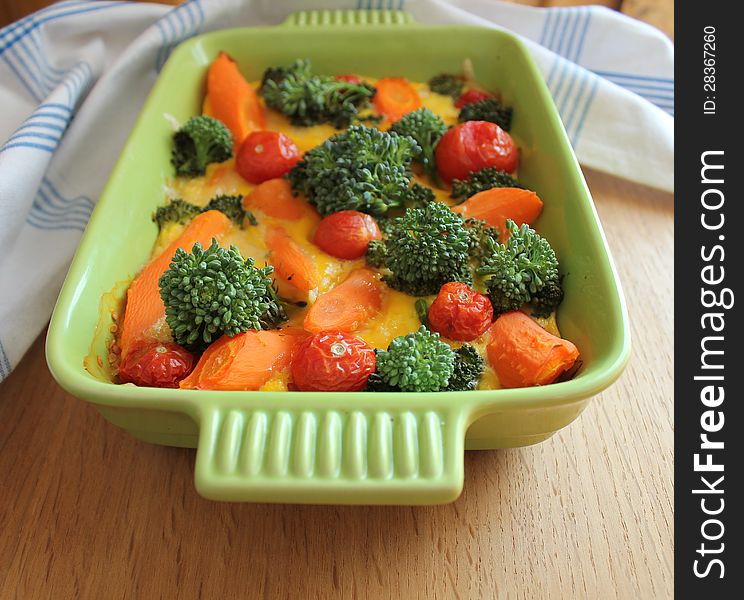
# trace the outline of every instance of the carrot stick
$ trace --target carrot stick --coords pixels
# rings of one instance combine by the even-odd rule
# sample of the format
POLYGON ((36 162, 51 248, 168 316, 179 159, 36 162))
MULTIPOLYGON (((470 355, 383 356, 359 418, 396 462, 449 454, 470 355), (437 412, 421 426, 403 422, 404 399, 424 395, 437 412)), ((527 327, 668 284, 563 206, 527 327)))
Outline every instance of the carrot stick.
POLYGON ((192 373, 179 383, 182 389, 240 390, 257 390, 269 380, 275 373, 289 366, 294 351, 307 334, 296 328, 287 328, 282 330, 248 331, 232 337, 225 335, 209 346, 200 359, 192 373))
POLYGON ((579 351, 573 343, 553 335, 545 330, 534 320, 522 312, 514 311, 503 314, 497 318, 490 331, 491 341, 487 347, 488 358, 496 373, 502 386, 507 388, 524 387, 549 384, 556 380, 559 375, 572 367, 579 355, 579 351))
POLYGON ((236 64, 225 52, 220 52, 218 56, 210 66, 207 75, 207 95, 204 102, 204 112, 223 122, 233 134, 235 152, 251 131, 265 129, 265 117, 263 108, 255 91, 244 78, 238 69, 236 64))
POLYGON ((422 106, 422 102, 417 92, 406 79, 393 77, 379 80, 376 85, 376 90, 373 102, 377 112, 383 114, 392 121, 397 121, 406 114, 416 110, 422 106))
POLYGON ((307 292, 318 287, 318 279, 315 266, 312 261, 302 249, 283 228, 274 226, 267 228, 264 241, 270 253, 269 261, 274 267, 277 276, 301 292, 307 292))
POLYGON ((309 215, 314 215, 320 220, 316 210, 302 198, 293 195, 290 183, 284 178, 268 180, 260 184, 245 197, 243 205, 248 210, 252 211, 256 210, 274 218, 295 221, 309 215))
POLYGON ((219 238, 231 228, 231 221, 221 212, 212 210, 197 215, 177 238, 158 256, 148 263, 131 284, 127 292, 127 300, 123 320, 121 324, 119 344, 124 357, 134 343, 145 337, 165 316, 165 308, 160 296, 158 282, 162 274, 168 269, 171 260, 178 247, 190 252, 197 241, 204 247, 210 246, 212 238, 219 238))
POLYGON ((304 325, 305 330, 315 333, 323 331, 336 331, 353 332, 360 328, 381 310, 384 285, 373 271, 364 268, 352 271, 345 281, 328 292, 319 296, 314 304, 310 307, 305 316, 304 325))
POLYGON ((496 228, 502 234, 506 232, 506 219, 512 219, 518 226, 525 223, 529 224, 533 222, 541 212, 543 204, 535 192, 519 188, 504 187, 506 188, 494 188, 477 193, 461 204, 451 209, 466 218, 475 218, 486 221, 490 225, 496 228))

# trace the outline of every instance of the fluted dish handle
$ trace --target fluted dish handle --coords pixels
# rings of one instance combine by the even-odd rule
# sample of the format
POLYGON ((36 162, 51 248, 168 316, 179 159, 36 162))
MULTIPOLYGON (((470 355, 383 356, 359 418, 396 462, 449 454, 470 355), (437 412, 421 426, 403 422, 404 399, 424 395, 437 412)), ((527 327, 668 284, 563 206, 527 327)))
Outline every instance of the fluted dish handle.
POLYGON ((434 504, 452 501, 460 494, 463 484, 464 439, 467 419, 462 411, 447 407, 395 410, 364 408, 357 410, 307 409, 287 410, 253 404, 249 407, 231 407, 204 410, 201 420, 195 472, 196 486, 200 494, 208 498, 234 501, 349 504, 434 504))

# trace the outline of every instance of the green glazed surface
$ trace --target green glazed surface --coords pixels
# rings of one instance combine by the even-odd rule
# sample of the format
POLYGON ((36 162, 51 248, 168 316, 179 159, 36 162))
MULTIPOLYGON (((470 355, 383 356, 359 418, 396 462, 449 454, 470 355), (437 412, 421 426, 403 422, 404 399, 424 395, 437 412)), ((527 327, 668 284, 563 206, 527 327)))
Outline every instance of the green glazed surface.
POLYGON ((577 418, 590 398, 611 384, 620 374, 630 353, 627 313, 617 277, 593 203, 545 84, 523 45, 514 36, 495 30, 462 26, 425 26, 412 23, 403 12, 319 12, 295 14, 280 27, 224 30, 193 38, 176 49, 159 77, 97 205, 63 286, 48 333, 47 352, 49 367, 60 384, 74 395, 93 403, 106 418, 141 439, 155 443, 197 447, 196 487, 203 496, 220 500, 328 503, 405 504, 439 503, 454 500, 462 490, 464 449, 524 446, 542 441, 577 418), (506 101, 515 107, 513 131, 522 151, 520 179, 543 198, 546 206, 536 225, 556 249, 565 276, 566 298, 557 314, 562 334, 579 346, 584 366, 573 380, 539 388, 426 394, 185 391, 114 385, 85 371, 83 361, 91 352, 105 357, 105 335, 93 335, 108 328, 109 321, 100 322, 102 296, 133 277, 148 259, 158 231, 150 215, 163 201, 162 184, 172 175, 169 162, 171 127, 164 114, 174 115, 181 122, 200 111, 206 69, 221 49, 235 58, 247 79, 259 79, 265 67, 308 56, 319 71, 331 73, 357 72, 376 77, 397 75, 424 81, 440 71, 460 72, 463 59, 471 58, 480 84, 502 92, 506 101))

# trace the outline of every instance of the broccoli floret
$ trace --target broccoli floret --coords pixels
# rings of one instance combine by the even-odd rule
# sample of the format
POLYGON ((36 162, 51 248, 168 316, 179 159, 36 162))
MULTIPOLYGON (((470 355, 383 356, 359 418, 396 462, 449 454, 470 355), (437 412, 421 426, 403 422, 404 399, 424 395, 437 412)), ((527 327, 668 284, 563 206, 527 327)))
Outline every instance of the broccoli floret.
MULTIPOLYGON (((384 268, 387 260, 386 243, 382 240, 373 240, 369 242, 366 254, 366 260, 369 265, 376 268, 384 268)), ((385 220, 387 224, 390 220, 385 220)))
POLYGON ((400 392, 401 390, 399 387, 388 384, 379 374, 375 372, 370 375, 367 381, 367 386, 365 391, 370 392, 400 392))
POLYGON ((196 215, 209 210, 217 210, 223 213, 235 223, 242 226, 245 218, 252 225, 256 225, 257 221, 251 212, 242 208, 242 196, 219 195, 209 201, 206 207, 201 207, 179 199, 173 199, 167 204, 157 208, 152 218, 161 230, 168 223, 177 223, 183 225, 191 221, 196 215))
POLYGON ((261 91, 267 105, 289 117, 293 125, 310 126, 329 122, 337 128, 348 127, 358 115, 359 109, 368 105, 369 101, 374 95, 375 89, 367 83, 353 83, 330 76, 312 75, 310 61, 306 59, 297 61, 288 67, 270 68, 264 74, 262 82, 261 91))
POLYGON ((485 364, 483 359, 472 345, 468 344, 463 344, 455 353, 454 372, 450 379, 445 391, 467 391, 476 389, 485 368, 485 364))
POLYGON ((436 197, 433 191, 429 188, 415 182, 403 199, 403 205, 407 208, 422 208, 428 204, 435 201, 436 197))
POLYGON ((494 252, 498 244, 499 236, 498 231, 483 220, 473 218, 469 218, 464 221, 470 235, 470 256, 473 260, 476 266, 479 266, 489 259, 494 252))
POLYGON ((442 284, 452 281, 461 281, 472 284, 472 276, 468 265, 471 242, 471 236, 461 217, 451 211, 443 203, 431 202, 422 208, 407 209, 403 216, 392 220, 387 238, 373 246, 372 256, 375 266, 387 268, 391 273, 384 276, 384 281, 394 288, 412 295, 421 296, 437 293, 442 284))
POLYGON ((214 238, 210 247, 205 250, 198 242, 194 245, 191 254, 180 248, 176 251, 168 269, 159 280, 160 295, 165 305, 166 319, 176 342, 190 349, 197 350, 202 349, 224 333, 230 336, 252 329, 267 329, 275 327, 287 319, 283 305, 279 301, 270 276, 274 267, 256 268, 252 258, 243 259, 236 247, 221 248, 214 238))
POLYGON ((560 281, 550 281, 536 294, 532 297, 532 307, 533 305, 532 315, 536 317, 547 317, 559 306, 562 301, 564 296, 564 292, 560 281))
POLYGON ((510 235, 506 245, 501 244, 497 245, 494 252, 477 271, 485 280, 489 296, 496 314, 518 309, 538 297, 545 291, 545 300, 552 301, 558 297, 554 286, 560 287, 557 258, 549 243, 526 224, 517 227, 513 221, 507 219, 506 226, 510 235))
POLYGON ((390 207, 401 206, 409 193, 411 179, 410 162, 419 149, 413 139, 356 124, 344 132, 336 135, 306 153, 301 161, 289 172, 289 179, 295 192, 304 193, 323 216, 342 210, 356 210, 378 216, 383 215, 390 207))
POLYGON ((390 344, 387 351, 377 351, 377 371, 384 383, 398 388, 403 391, 428 392, 440 391, 446 387, 454 372, 455 352, 444 342, 440 341, 439 334, 431 332, 422 326, 417 332, 395 338, 390 344))
POLYGON ((189 177, 204 175, 208 164, 224 162, 232 157, 233 138, 229 129, 220 121, 211 117, 202 115, 191 117, 174 135, 171 162, 175 168, 176 174, 189 177))
POLYGON ((159 230, 162 230, 165 225, 169 223, 177 223, 182 225, 188 223, 197 215, 202 212, 202 208, 178 198, 172 200, 166 205, 158 207, 153 215, 152 220, 157 223, 159 230))
POLYGON ((462 76, 450 74, 438 74, 429 80, 428 85, 433 92, 443 95, 450 96, 455 100, 459 98, 463 90, 465 82, 465 78, 462 76))
POLYGON ((243 206, 243 197, 239 195, 218 195, 210 200, 204 210, 217 210, 222 212, 232 221, 236 224, 242 227, 243 223, 246 218, 251 225, 256 225, 257 222, 254 216, 250 211, 246 211, 243 206))
POLYGON ((512 117, 512 108, 506 107, 498 100, 494 98, 486 98, 463 106, 458 117, 459 122, 474 121, 488 121, 499 125, 503 130, 508 132, 510 130, 512 117))
POLYGON ((417 143, 420 149, 414 158, 422 164, 427 175, 435 182, 439 181, 434 154, 437 143, 448 129, 440 117, 427 108, 421 108, 405 115, 392 126, 391 130, 400 135, 412 137, 417 143))
POLYGON ((515 178, 505 171, 501 171, 493 167, 487 167, 476 172, 470 172, 466 180, 453 179, 452 185, 451 197, 462 202, 474 195, 480 192, 490 189, 500 187, 511 187, 524 188, 515 178))

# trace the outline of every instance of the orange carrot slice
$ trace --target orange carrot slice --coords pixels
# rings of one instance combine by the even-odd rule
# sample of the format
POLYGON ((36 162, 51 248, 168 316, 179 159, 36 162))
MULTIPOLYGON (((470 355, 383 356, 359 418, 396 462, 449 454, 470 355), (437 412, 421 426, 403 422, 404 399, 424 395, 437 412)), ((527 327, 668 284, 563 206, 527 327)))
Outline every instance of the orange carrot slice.
POLYGON ((168 268, 171 260, 177 249, 181 248, 190 252, 197 241, 204 247, 210 246, 212 238, 218 239, 230 229, 232 222, 221 212, 212 210, 200 214, 193 219, 177 239, 172 242, 162 253, 145 266, 129 287, 123 320, 121 324, 119 344, 124 356, 135 343, 143 338, 165 315, 165 308, 160 296, 158 282, 160 277, 168 268))
POLYGON ((405 79, 393 77, 380 79, 376 85, 376 91, 373 101, 374 105, 378 112, 386 116, 392 121, 396 121, 406 114, 418 109, 422 106, 422 101, 414 87, 405 79))
POLYGON ((209 346, 200 359, 193 372, 179 384, 182 389, 240 390, 257 390, 269 380, 277 372, 289 366, 294 352, 301 341, 307 337, 306 333, 296 328, 287 328, 282 330, 248 331, 229 338, 226 334, 209 346))
POLYGON ((560 374, 572 367, 579 355, 577 347, 569 341, 555 336, 544 329, 534 320, 522 312, 514 311, 500 315, 491 328, 491 341, 487 347, 488 358, 496 373, 502 386, 508 388, 525 387, 549 384, 556 380, 560 374))
POLYGON ((305 316, 304 325, 305 330, 314 333, 325 331, 335 331, 352 332, 358 330, 381 310, 384 288, 384 284, 379 280, 379 276, 370 269, 363 268, 352 271, 345 281, 328 292, 319 296, 314 304, 310 307, 305 316))
POLYGON ((246 209, 252 211, 257 210, 268 216, 289 221, 297 221, 306 216, 314 216, 320 219, 317 211, 302 198, 293 195, 290 183, 284 178, 268 180, 258 185, 244 200, 243 204, 246 209))
POLYGON ((204 112, 223 122, 232 132, 234 139, 234 149, 237 150, 244 139, 251 131, 265 129, 265 116, 263 108, 255 91, 242 75, 234 61, 225 52, 220 52, 209 68, 207 75, 207 96, 204 102, 204 112))
POLYGON ((282 227, 271 226, 266 229, 265 242, 270 254, 269 261, 274 267, 277 276, 301 292, 307 292, 318 287, 318 279, 315 267, 312 261, 302 249, 282 227))
POLYGON ((498 229, 500 233, 506 232, 505 224, 507 219, 513 220, 518 226, 525 223, 530 224, 535 220, 542 210, 543 203, 535 192, 519 188, 505 187, 503 188, 494 188, 477 193, 461 204, 451 209, 466 218, 477 218, 485 221, 490 225, 498 229))

